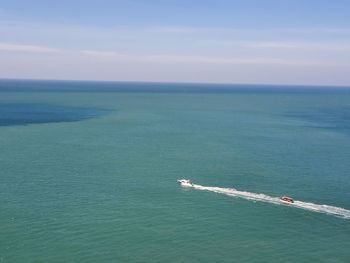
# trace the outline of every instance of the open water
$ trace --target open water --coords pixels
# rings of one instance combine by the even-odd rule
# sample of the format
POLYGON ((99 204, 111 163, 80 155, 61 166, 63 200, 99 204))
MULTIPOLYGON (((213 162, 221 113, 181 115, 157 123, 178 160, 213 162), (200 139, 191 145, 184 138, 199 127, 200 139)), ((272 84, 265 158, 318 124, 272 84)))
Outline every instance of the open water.
POLYGON ((350 88, 179 84, 0 80, 0 262, 350 262, 350 88), (191 179, 197 186, 190 189, 181 188, 175 180, 183 178, 191 179), (296 201, 294 206, 281 205, 277 198, 283 195, 292 196, 296 201))

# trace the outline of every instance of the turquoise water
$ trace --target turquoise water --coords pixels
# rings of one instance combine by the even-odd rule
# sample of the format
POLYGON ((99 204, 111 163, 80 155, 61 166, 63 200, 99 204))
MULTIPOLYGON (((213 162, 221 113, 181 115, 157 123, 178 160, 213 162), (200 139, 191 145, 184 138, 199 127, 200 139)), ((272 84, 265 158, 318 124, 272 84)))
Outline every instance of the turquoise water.
POLYGON ((285 194, 302 201, 334 206, 350 210, 350 90, 289 89, 282 91, 277 87, 248 87, 195 85, 62 82, 0 81, 0 262, 350 262, 350 220, 343 217, 265 202, 260 202, 214 192, 180 188, 176 179, 187 178, 201 185, 235 189, 277 197, 285 194))

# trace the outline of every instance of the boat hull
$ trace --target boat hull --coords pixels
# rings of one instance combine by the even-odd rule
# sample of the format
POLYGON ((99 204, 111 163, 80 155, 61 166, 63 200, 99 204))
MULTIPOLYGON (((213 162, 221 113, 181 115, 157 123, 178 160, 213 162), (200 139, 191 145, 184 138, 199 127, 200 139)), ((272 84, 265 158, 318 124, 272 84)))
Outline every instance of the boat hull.
POLYGON ((178 183, 183 187, 193 187, 193 184, 190 180, 182 179, 181 180, 177 180, 178 183))
POLYGON ((282 200, 279 201, 284 204, 292 205, 294 202, 293 202, 282 200))

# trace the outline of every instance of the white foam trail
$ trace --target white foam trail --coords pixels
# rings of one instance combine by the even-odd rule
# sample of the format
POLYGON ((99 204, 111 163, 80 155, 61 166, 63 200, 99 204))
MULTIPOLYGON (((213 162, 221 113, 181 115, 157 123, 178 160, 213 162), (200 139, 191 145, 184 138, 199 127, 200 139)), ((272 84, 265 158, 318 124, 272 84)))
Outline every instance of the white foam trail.
POLYGON ((238 197, 243 198, 249 200, 265 202, 276 204, 282 204, 303 209, 315 212, 324 213, 344 218, 345 219, 350 219, 350 210, 338 207, 326 205, 321 205, 308 202, 296 201, 291 204, 285 204, 281 202, 279 197, 274 197, 259 193, 255 193, 237 190, 232 188, 209 187, 193 184, 192 187, 198 190, 203 190, 223 194, 230 196, 238 197))

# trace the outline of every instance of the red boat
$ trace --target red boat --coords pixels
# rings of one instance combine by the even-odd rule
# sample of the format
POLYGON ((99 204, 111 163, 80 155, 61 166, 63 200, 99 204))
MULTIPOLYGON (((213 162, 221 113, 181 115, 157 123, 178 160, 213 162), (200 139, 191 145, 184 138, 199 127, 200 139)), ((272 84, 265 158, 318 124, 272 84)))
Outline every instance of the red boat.
POLYGON ((282 196, 280 199, 281 202, 285 203, 290 204, 294 203, 294 200, 290 197, 286 196, 282 196))

